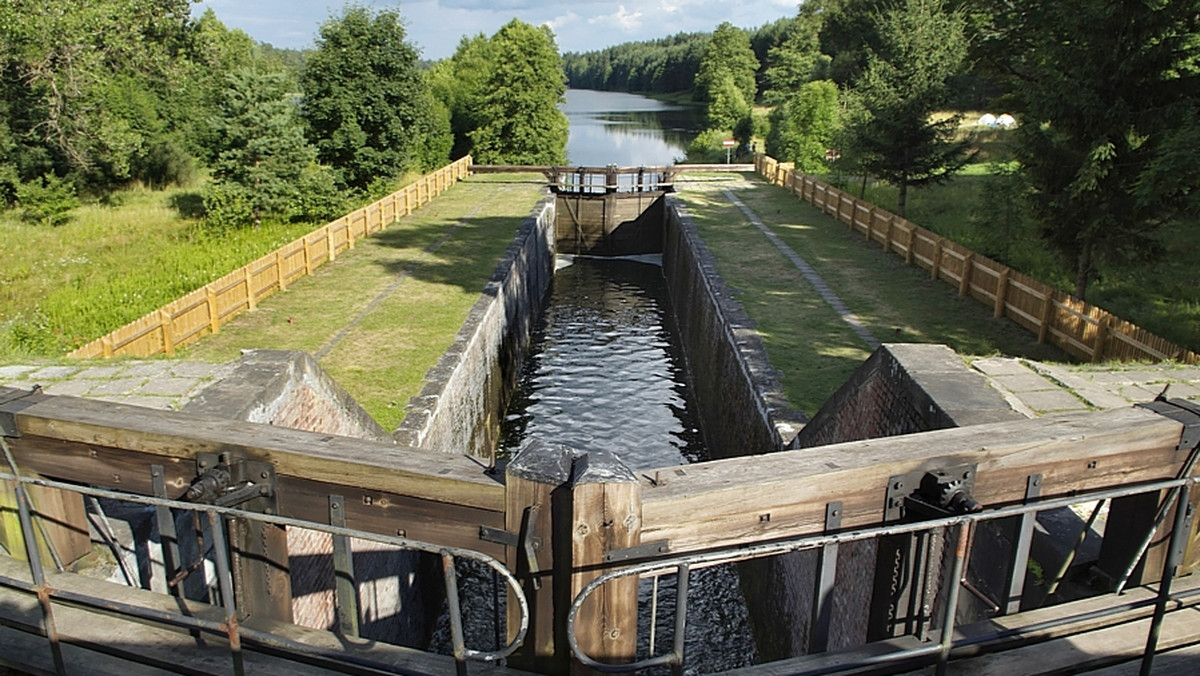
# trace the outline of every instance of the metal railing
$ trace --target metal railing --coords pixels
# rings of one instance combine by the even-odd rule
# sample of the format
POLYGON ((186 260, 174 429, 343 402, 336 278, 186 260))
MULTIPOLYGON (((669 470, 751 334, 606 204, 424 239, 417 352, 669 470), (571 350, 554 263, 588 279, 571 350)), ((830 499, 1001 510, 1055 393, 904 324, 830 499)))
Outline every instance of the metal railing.
MULTIPOLYGON (((310 529, 337 537, 367 540, 404 550, 433 554, 441 558, 445 594, 448 603, 453 656, 462 674, 467 661, 496 662, 512 654, 522 644, 529 625, 529 604, 519 583, 503 563, 487 555, 471 550, 437 545, 286 517, 266 515, 230 508, 118 492, 20 475, 7 444, 0 436, 0 445, 11 472, 0 471, 0 480, 14 483, 20 527, 33 583, 0 574, 0 586, 36 595, 42 612, 42 633, 48 641, 57 674, 66 674, 60 637, 55 624, 54 602, 58 602, 121 615, 156 624, 226 637, 235 674, 244 675, 243 646, 256 646, 295 661, 311 663, 337 671, 359 672, 365 669, 397 674, 395 665, 340 650, 321 647, 240 625, 224 522, 225 518, 245 519, 269 524, 310 529), (203 514, 211 530, 212 549, 224 618, 223 623, 52 587, 47 584, 35 533, 34 509, 25 486, 32 485, 78 493, 83 495, 203 514), (466 646, 455 563, 467 559, 485 565, 504 580, 507 587, 507 604, 519 608, 519 624, 512 640, 498 650, 476 650, 466 646)), ((62 572, 61 562, 55 561, 56 567, 62 572)))
MULTIPOLYGON (((1151 605, 1155 606, 1143 659, 1143 673, 1148 673, 1168 601, 1179 601, 1200 595, 1200 588, 1172 596, 1170 588, 1173 575, 1182 558, 1191 485, 1200 482, 1200 477, 1188 477, 1192 463, 1187 464, 1180 478, 1050 500, 1042 500, 988 511, 819 536, 812 536, 649 561, 604 573, 585 586, 575 598, 569 611, 567 636, 574 657, 594 670, 610 673, 631 672, 657 666, 670 666, 672 673, 682 673, 686 659, 685 640, 690 572, 699 568, 747 561, 795 552, 834 549, 840 544, 904 534, 934 533, 951 528, 947 551, 952 552, 951 567, 937 641, 911 649, 897 651, 794 672, 808 675, 825 674, 885 664, 913 661, 937 664, 937 674, 944 674, 952 650, 1006 638, 1025 636, 1054 627, 1067 627, 1151 605), (1164 571, 1155 600, 1118 604, 1106 609, 1081 613, 1045 622, 968 637, 954 638, 955 619, 959 604, 959 590, 965 586, 971 536, 977 523, 1012 517, 1021 517, 1086 502, 1099 501, 1161 491, 1168 491, 1146 538, 1147 543, 1173 505, 1178 503, 1164 571), (659 576, 676 575, 674 633, 670 651, 656 656, 653 637, 648 658, 624 664, 601 663, 581 651, 576 634, 578 613, 587 598, 604 584, 617 579, 633 576, 653 578, 651 632, 657 623, 659 576)), ((1145 551, 1145 546, 1139 548, 1119 584, 1122 588, 1145 551)), ((818 588, 817 603, 822 598, 818 588)))

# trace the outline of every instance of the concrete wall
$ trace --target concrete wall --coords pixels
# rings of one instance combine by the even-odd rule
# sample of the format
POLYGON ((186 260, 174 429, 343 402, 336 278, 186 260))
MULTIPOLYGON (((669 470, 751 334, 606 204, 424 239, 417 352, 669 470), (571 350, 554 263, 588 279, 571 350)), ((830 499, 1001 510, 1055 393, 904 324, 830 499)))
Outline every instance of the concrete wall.
MULTIPOLYGON (((813 417, 795 439, 798 448, 1024 418, 978 373, 970 370, 953 350, 943 345, 886 344, 877 349, 813 417)), ((771 660, 809 653, 808 638, 811 630, 817 565, 816 552, 803 552, 767 559, 757 575, 743 575, 743 585, 755 605, 752 616, 769 625, 756 627, 761 659, 771 660)), ((877 570, 881 570, 875 540, 842 544, 838 553, 829 650, 859 646, 867 641, 877 570)), ((975 547, 981 552, 989 545, 980 536, 975 547)), ((964 608, 975 601, 963 594, 964 608)), ((887 487, 880 486, 881 502, 887 487)))
MULTIPOLYGON (((213 385, 183 408, 186 412, 379 441, 393 441, 391 435, 377 423, 305 352, 257 350, 246 353, 230 376, 213 385)), ((438 578, 436 561, 370 541, 351 539, 358 593, 360 636, 420 648, 428 639, 433 616, 440 604, 440 594, 424 591, 420 581, 438 578)), ((292 607, 294 623, 317 629, 335 629, 333 546, 329 534, 300 528, 287 528, 287 547, 293 598, 292 607)), ((189 521, 176 527, 179 533, 190 527, 189 521)))
POLYGON ((491 458, 498 437, 500 420, 516 382, 533 327, 541 312, 554 268, 554 236, 555 202, 550 197, 540 203, 522 225, 515 239, 448 350, 426 375, 426 383, 420 394, 408 402, 406 419, 393 435, 401 444, 448 453, 459 453, 491 458))
POLYGON ((666 198, 663 265, 708 447, 714 459, 768 452, 789 447, 805 420, 803 413, 790 407, 779 382, 777 371, 770 365, 760 337, 741 305, 717 273, 714 259, 699 237, 686 209, 673 195, 666 198))

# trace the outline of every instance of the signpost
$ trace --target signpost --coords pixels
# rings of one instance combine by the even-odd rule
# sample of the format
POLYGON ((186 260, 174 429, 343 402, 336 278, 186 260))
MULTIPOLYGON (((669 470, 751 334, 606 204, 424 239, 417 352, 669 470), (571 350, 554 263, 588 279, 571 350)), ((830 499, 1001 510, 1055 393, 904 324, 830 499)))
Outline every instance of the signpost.
POLYGON ((729 138, 724 140, 722 145, 726 150, 727 155, 727 159, 726 164, 731 164, 731 155, 732 149, 736 147, 738 142, 733 138, 729 138))

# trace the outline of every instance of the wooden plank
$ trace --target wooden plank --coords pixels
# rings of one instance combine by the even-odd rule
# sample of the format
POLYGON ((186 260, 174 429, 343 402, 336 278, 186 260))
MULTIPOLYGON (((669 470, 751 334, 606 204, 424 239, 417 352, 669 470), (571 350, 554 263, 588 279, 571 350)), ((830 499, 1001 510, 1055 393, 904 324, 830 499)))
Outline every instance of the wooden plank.
POLYGON ((0 411, 11 412, 23 437, 14 446, 25 450, 25 463, 31 462, 39 451, 37 439, 44 447, 54 440, 79 446, 85 456, 89 447, 134 451, 160 457, 160 462, 191 462, 197 454, 231 452, 240 457, 271 463, 279 474, 350 486, 358 486, 441 502, 503 512, 504 487, 474 460, 455 454, 441 454, 384 443, 284 428, 70 397, 58 397, 36 394, 0 406, 0 411))
POLYGON ((1175 449, 1180 439, 1182 425, 1145 409, 1134 408, 1058 418, 1005 422, 716 461, 659 470, 659 475, 670 478, 664 485, 643 484, 643 540, 668 539, 673 552, 739 544, 765 539, 817 534, 823 530, 826 503, 842 500, 844 528, 870 527, 882 523, 888 477, 916 470, 973 462, 978 465, 974 497, 987 507, 1022 502, 1027 475, 1044 474, 1042 493, 1048 498, 1080 491, 1127 485, 1132 482, 1172 478, 1184 459, 1175 449))

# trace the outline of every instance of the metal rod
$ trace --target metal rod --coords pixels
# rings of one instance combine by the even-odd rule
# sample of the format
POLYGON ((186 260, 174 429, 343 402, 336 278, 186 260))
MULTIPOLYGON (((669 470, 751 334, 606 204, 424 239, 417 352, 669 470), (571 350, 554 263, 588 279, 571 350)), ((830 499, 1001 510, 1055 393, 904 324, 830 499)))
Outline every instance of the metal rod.
MULTIPOLYGON (((170 508, 162 505, 155 505, 155 517, 163 552, 164 566, 164 575, 168 593, 182 597, 185 591, 177 583, 191 571, 181 571, 182 561, 179 549, 175 517, 170 508)), ((165 474, 162 465, 151 465, 152 488, 156 497, 164 499, 168 497, 165 481, 165 474)), ((199 558, 203 559, 203 552, 199 558)))
POLYGON ((136 575, 132 572, 120 546, 116 539, 112 526, 98 500, 93 496, 88 496, 88 503, 94 512, 97 519, 96 529, 99 534, 111 551, 129 587, 139 587, 139 582, 136 575))
MULTIPOLYGON (((1004 611, 1008 614, 1019 612, 1021 606, 1033 534, 1037 516, 1037 512, 1026 512, 1020 517, 1015 548, 1004 611)), ((1042 478, 1042 474, 1035 474, 1028 477, 1025 499, 1026 504, 1034 501, 1040 494, 1040 489, 1042 478)))
MULTIPOLYGON (((343 636, 354 637, 359 636, 359 617, 356 579, 350 538, 343 535, 332 535, 335 605, 337 614, 339 631, 343 636)), ((346 527, 344 497, 330 494, 329 499, 330 525, 346 527)))
POLYGON ((449 616, 452 644, 452 648, 458 674, 462 675, 466 674, 466 651, 457 580, 454 557, 447 551, 443 551, 441 555, 446 597, 449 610, 449 616))
MULTIPOLYGON (((31 574, 31 580, 34 582, 43 620, 43 629, 50 646, 56 674, 66 674, 65 664, 62 654, 60 641, 41 562, 40 555, 32 523, 31 508, 27 494, 19 476, 19 472, 14 458, 4 438, 0 435, 0 447, 10 468, 15 476, 14 491, 18 506, 18 517, 31 574)), ((47 547, 51 543, 46 539, 47 547)))
POLYGON ((677 676, 683 674, 685 654, 686 619, 687 611, 690 574, 690 564, 685 562, 680 564, 677 569, 676 600, 676 612, 672 655, 672 672, 677 676))
POLYGON ((1145 676, 1150 675, 1160 635, 1173 576, 1180 561, 1182 546, 1181 538, 1188 537, 1186 525, 1189 508, 1190 487, 1186 485, 1180 487, 1180 498, 1178 502, 1169 545, 1167 560, 1163 569, 1153 615, 1141 666, 1140 675, 1145 676))
POLYGON ((658 602, 659 582, 660 576, 656 575, 652 577, 652 586, 651 605, 649 635, 649 655, 654 656, 656 649, 656 631, 658 607, 658 602))
POLYGON ((244 676, 244 666, 233 585, 225 533, 223 518, 214 511, 206 510, 211 530, 222 603, 226 612, 225 626, 233 661, 235 676, 244 676))
MULTIPOLYGON (((1131 561, 1117 582, 1115 593, 1122 593, 1130 577, 1153 539, 1155 533, 1165 518, 1175 500, 1178 496, 1180 487, 1176 487, 1170 491, 1160 507, 1153 524, 1137 549, 1131 561)), ((1192 451, 1177 475, 1178 479, 1189 477, 1198 460, 1200 460, 1200 443, 1192 451)))
POLYGON ((1099 515, 1107 501, 1099 500, 1089 518, 1081 530, 1074 543, 1072 548, 1058 570, 1047 590, 1047 596, 1051 596, 1056 592, 1059 585, 1066 575, 1074 561, 1099 515))
POLYGON ((955 582, 963 578, 966 556, 968 523, 964 522, 956 530, 956 543, 949 588, 947 593, 947 597, 940 642, 940 651, 936 670, 937 676, 945 676, 953 642, 953 635, 955 624, 955 620, 961 586, 955 582))

